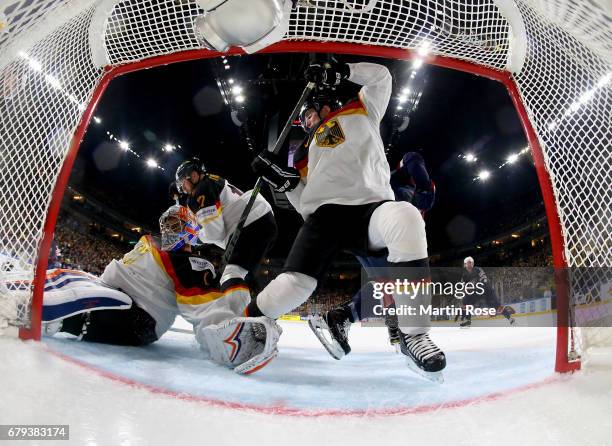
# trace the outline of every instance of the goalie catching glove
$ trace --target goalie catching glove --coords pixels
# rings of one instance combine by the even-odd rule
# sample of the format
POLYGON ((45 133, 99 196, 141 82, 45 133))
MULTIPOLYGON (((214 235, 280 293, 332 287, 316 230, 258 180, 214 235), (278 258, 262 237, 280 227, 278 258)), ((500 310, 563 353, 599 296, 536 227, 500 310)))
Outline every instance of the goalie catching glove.
POLYGON ((197 337, 200 344, 207 347, 213 361, 229 367, 239 374, 251 374, 264 367, 278 355, 277 343, 282 332, 281 328, 273 319, 264 316, 260 317, 238 317, 217 325, 207 326, 198 331, 197 337))
POLYGON ((265 181, 271 185, 276 192, 288 192, 294 190, 300 182, 300 175, 296 168, 288 167, 281 167, 279 157, 269 152, 265 152, 258 155, 251 164, 253 171, 265 181))

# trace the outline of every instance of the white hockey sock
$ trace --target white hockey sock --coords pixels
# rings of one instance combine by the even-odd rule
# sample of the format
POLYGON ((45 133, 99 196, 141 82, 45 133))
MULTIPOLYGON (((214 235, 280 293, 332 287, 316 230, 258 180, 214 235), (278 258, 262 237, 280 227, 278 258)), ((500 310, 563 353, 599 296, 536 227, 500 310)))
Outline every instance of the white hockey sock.
POLYGON ((268 284, 257 297, 257 306, 263 314, 271 318, 275 319, 297 307, 308 299, 315 289, 317 285, 317 280, 305 274, 294 272, 289 272, 281 274, 268 284))
POLYGON ((431 316, 423 311, 422 310, 431 304, 431 296, 428 294, 420 294, 413 299, 405 294, 394 294, 394 297, 396 308, 404 307, 405 308, 415 308, 415 314, 404 314, 398 315, 398 325, 403 334, 414 335, 425 333, 430 330, 431 322, 431 316))

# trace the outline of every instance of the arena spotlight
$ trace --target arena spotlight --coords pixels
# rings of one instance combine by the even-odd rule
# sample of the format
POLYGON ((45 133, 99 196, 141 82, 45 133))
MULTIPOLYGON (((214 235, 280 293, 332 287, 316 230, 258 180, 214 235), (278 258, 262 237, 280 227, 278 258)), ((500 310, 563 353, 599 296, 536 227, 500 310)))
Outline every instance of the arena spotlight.
POLYGON ((39 72, 42 70, 42 66, 39 62, 32 58, 26 53, 22 51, 23 52, 19 52, 20 56, 28 61, 28 64, 31 69, 37 72, 39 72))
POLYGON ((127 142, 123 141, 119 141, 119 147, 125 151, 129 150, 129 144, 127 142))
POLYGON ((423 60, 419 58, 418 58, 414 60, 412 66, 415 70, 419 69, 423 64, 423 60))
POLYGON ((146 160, 147 167, 154 168, 158 167, 158 165, 155 159, 151 158, 150 158, 146 160))
POLYGON ((232 87, 232 93, 237 96, 242 94, 242 93, 243 90, 241 86, 237 85, 236 85, 232 87))
POLYGON ((464 158, 467 162, 471 163, 477 161, 477 157, 470 153, 466 153, 468 154, 465 154, 464 158))
POLYGON ((242 95, 237 95, 235 98, 236 102, 239 103, 243 103, 245 99, 246 98, 242 95))
POLYGON ((512 164, 518 160, 519 156, 519 154, 513 153, 514 154, 510 154, 507 158, 507 162, 510 164, 512 164))
POLYGON ((174 150, 174 146, 170 144, 166 144, 163 148, 164 151, 170 152, 174 150))
POLYGON ((491 175, 489 171, 485 170, 481 170, 483 171, 480 171, 477 178, 482 181, 485 181, 490 178, 491 175))
POLYGON ((430 43, 428 40, 424 40, 421 44, 417 52, 418 52, 419 55, 424 57, 428 55, 430 51, 430 43))
POLYGON ((46 80, 53 88, 60 90, 62 87, 60 81, 54 76, 48 74, 44 76, 46 80))

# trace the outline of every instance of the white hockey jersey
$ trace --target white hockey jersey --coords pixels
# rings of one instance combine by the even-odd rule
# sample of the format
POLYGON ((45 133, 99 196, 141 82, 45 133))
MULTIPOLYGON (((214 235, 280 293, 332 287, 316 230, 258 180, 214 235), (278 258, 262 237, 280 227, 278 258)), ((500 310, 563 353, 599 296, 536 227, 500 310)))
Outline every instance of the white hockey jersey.
POLYGON ((222 322, 240 315, 250 300, 250 294, 247 285, 233 287, 222 293, 218 288, 208 288, 203 286, 203 270, 212 266, 205 259, 185 253, 170 253, 161 250, 150 236, 143 236, 134 248, 119 261, 113 260, 106 268, 100 279, 107 285, 122 291, 131 297, 136 304, 152 316, 156 322, 156 333, 159 337, 171 327, 177 315, 183 316, 188 322, 192 323, 196 332, 201 327, 222 322))
POLYGON ((381 65, 370 63, 350 64, 350 81, 362 85, 358 99, 331 113, 324 119, 312 136, 308 149, 307 168, 305 163, 296 166, 302 175, 303 186, 299 186, 294 192, 286 194, 292 203, 305 219, 323 204, 357 205, 395 199, 390 183, 390 170, 385 156, 383 143, 380 134, 380 122, 385 113, 390 98, 392 87, 392 78, 387 68, 381 65))
MULTIPOLYGON (((215 244, 224 250, 230 238, 236 227, 244 209, 250 198, 252 191, 242 192, 224 179, 207 173, 197 186, 193 196, 189 200, 188 205, 194 213, 201 228, 199 237, 202 242, 215 244)), ((268 202, 259 193, 244 225, 247 226, 272 210, 268 202)))

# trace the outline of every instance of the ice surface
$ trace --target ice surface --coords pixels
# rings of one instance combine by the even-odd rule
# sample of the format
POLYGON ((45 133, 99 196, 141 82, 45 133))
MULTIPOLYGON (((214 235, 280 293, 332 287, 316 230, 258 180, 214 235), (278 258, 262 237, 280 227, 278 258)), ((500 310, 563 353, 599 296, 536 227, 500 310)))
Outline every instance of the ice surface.
POLYGON ((71 444, 111 445, 180 444, 235 444, 246 441, 250 444, 386 444, 399 442, 409 444, 612 444, 612 369, 604 363, 568 377, 553 374, 554 329, 513 327, 460 329, 453 327, 434 327, 431 337, 446 351, 448 363, 444 385, 432 384, 408 372, 402 360, 386 342, 386 329, 353 326, 349 338, 354 352, 339 362, 329 356, 303 322, 282 322, 284 332, 280 344, 280 356, 259 373, 246 378, 202 359, 191 335, 172 332, 148 348, 126 348, 83 343, 70 338, 46 338, 41 344, 0 337, 0 396, 0 424, 70 424, 71 444))

